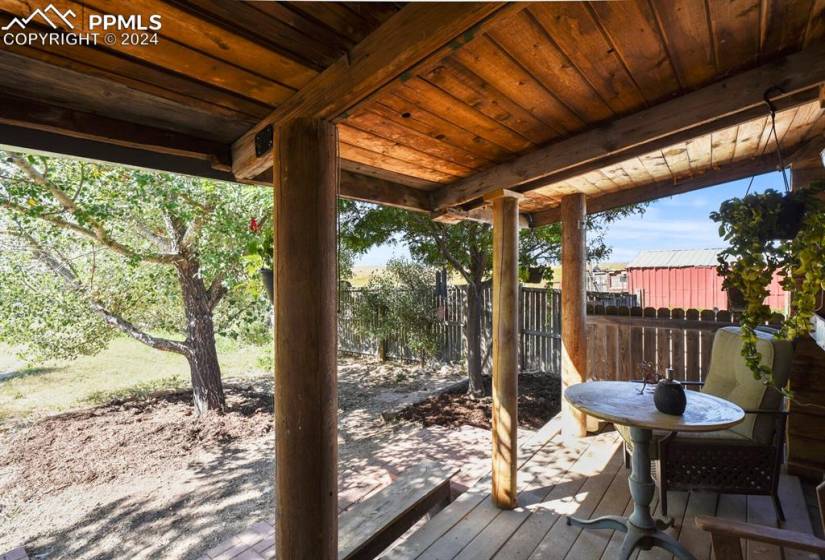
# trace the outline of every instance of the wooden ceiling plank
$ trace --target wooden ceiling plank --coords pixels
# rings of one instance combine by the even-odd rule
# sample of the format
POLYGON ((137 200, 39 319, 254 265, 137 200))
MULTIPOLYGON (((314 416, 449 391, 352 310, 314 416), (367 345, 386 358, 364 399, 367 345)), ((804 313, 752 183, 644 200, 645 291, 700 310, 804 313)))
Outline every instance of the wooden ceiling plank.
POLYGON ((805 50, 715 83, 700 89, 531 152, 443 188, 435 197, 437 209, 467 202, 497 188, 513 188, 521 185, 520 190, 535 188, 555 181, 543 182, 552 175, 577 174, 604 166, 606 160, 619 161, 643 154, 757 117, 765 112, 763 96, 765 90, 774 85, 781 85, 788 94, 774 101, 781 108, 787 108, 786 103, 796 105, 816 99, 819 83, 825 80, 825 45, 816 45, 805 50))
POLYGON ((525 138, 474 108, 463 103, 423 80, 418 78, 412 78, 402 83, 394 86, 389 90, 396 95, 421 108, 430 108, 437 114, 442 116, 457 126, 461 126, 498 145, 503 147, 509 151, 515 153, 530 149, 534 146, 525 138))
POLYGON ((424 152, 382 137, 372 133, 350 126, 345 123, 339 123, 338 128, 340 141, 374 152, 380 156, 389 156, 423 168, 438 171, 459 177, 471 174, 474 170, 448 160, 432 156, 424 152))
POLYGON ((768 122, 768 118, 758 118, 743 123, 739 126, 738 131, 733 159, 736 160, 752 156, 758 153, 759 142, 768 122))
POLYGON ((398 124, 371 110, 363 110, 338 125, 343 124, 354 127, 400 144, 417 149, 434 157, 454 162, 471 169, 478 169, 490 166, 492 162, 475 154, 456 147, 427 135, 398 124))
POLYGON ((803 46, 807 46, 825 38, 825 0, 816 0, 812 9, 805 35, 803 46))
POLYGON ((363 163, 371 166, 384 168, 402 174, 440 183, 448 183, 457 179, 455 175, 427 168, 390 156, 377 153, 363 148, 359 146, 339 141, 341 158, 363 163))
POLYGON ((711 134, 707 134, 686 140, 687 151, 692 171, 695 173, 711 165, 711 134))
POLYGON ((0 84, 6 93, 26 98, 36 97, 37 101, 142 124, 194 136, 220 141, 230 141, 239 125, 237 121, 225 119, 195 107, 153 96, 115 82, 54 66, 0 49, 0 84))
POLYGON ((751 66, 756 63, 759 51, 760 39, 759 32, 760 0, 732 0, 724 2, 707 1, 710 16, 715 50, 720 72, 727 73, 751 66))
MULTIPOLYGON (((453 54, 453 58, 499 90, 553 130, 560 133, 566 133, 580 129, 583 125, 581 118, 573 112, 553 95, 527 70, 487 35, 481 35, 453 54)), ((510 33, 510 26, 518 22, 517 18, 509 18, 505 33, 510 33)))
POLYGON ((425 80, 468 105, 496 120, 535 144, 540 145, 559 135, 554 128, 548 126, 524 108, 499 91, 491 84, 464 66, 452 57, 449 57, 431 71, 423 76, 425 80))
POLYGON ((500 146, 489 141, 476 134, 450 122, 427 110, 419 107, 398 96, 389 94, 381 97, 380 102, 370 103, 369 109, 398 124, 477 155, 486 159, 493 161, 508 157, 511 153, 500 146))
MULTIPOLYGON (((315 33, 304 33, 281 20, 267 15, 255 7, 253 2, 236 2, 230 3, 219 0, 172 0, 182 8, 202 16, 206 15, 220 22, 220 26, 228 26, 235 31, 268 48, 286 55, 320 72, 346 52, 346 47, 340 44, 340 38, 329 41, 315 33)), ((281 10, 289 10, 282 6, 281 10)))
POLYGON ((705 84, 718 75, 715 52, 706 10, 706 2, 698 0, 652 0, 651 5, 659 22, 661 30, 680 82, 685 87, 693 89, 705 84))
POLYGON ((572 112, 580 122, 589 123, 600 121, 612 117, 614 113, 597 92, 585 79, 567 57, 557 48, 552 39, 529 11, 525 10, 510 20, 505 30, 501 25, 491 29, 489 34, 497 44, 519 63, 558 100, 562 100, 567 113, 572 112))
MULTIPOLYGON (((318 72, 304 64, 237 34, 230 29, 181 9, 171 3, 154 0, 129 0, 129 7, 136 13, 161 15, 163 24, 160 35, 215 58, 255 73, 262 77, 274 80, 296 90, 307 84, 318 72)), ((115 14, 122 12, 123 6, 122 0, 80 0, 86 5, 102 13, 115 14)), ((162 49, 164 45, 160 44, 148 50, 162 49)))
POLYGON ((494 15, 503 5, 494 3, 465 3, 440 4, 410 3, 352 49, 349 55, 338 60, 276 110, 236 141, 233 147, 233 170, 238 178, 253 177, 273 165, 272 152, 256 158, 254 148, 255 134, 262 129, 298 115, 333 119, 355 108, 379 89, 434 53, 442 49, 457 37, 483 20, 494 15))
POLYGON ((631 110, 637 109, 645 104, 645 100, 637 86, 628 73, 625 67, 584 3, 572 2, 548 3, 532 4, 528 9, 560 49, 601 95, 607 104, 617 113, 625 113, 631 110))
POLYGON ((341 169, 364 175, 381 179, 388 182, 410 187, 419 190, 432 191, 439 187, 439 183, 371 166, 363 163, 350 160, 341 159, 341 169))
MULTIPOLYGON (((228 119, 244 123, 250 120, 254 122, 269 111, 268 107, 243 97, 232 95, 195 81, 107 52, 89 47, 56 45, 48 47, 48 51, 25 46, 9 46, 7 51, 62 68, 116 82, 133 89, 186 105, 195 107, 228 119)), ((4 18, 0 16, 0 25, 7 23, 4 18)))
POLYGON ((663 149, 662 154, 672 175, 678 177, 691 174, 691 168, 686 143, 679 143, 679 144, 663 149))
MULTIPOLYGON (((124 54, 211 85, 274 106, 291 96, 294 89, 211 57, 166 38, 161 38, 161 44, 150 47, 120 42, 106 47, 113 51, 124 54)), ((29 9, 26 3, 13 0, 0 0, 0 9, 16 16, 27 17, 29 9)), ((100 14, 94 10, 71 0, 63 0, 62 6, 73 9, 77 13, 100 14)), ((65 27, 62 21, 58 25, 65 27)))
MULTIPOLYGON (((675 182, 668 180, 645 185, 599 196, 587 198, 587 210, 589 214, 597 213, 628 205, 641 203, 688 192, 743 178, 776 170, 777 164, 771 154, 759 158, 746 160, 718 169, 709 170, 702 174, 675 182)), ((560 218, 560 207, 554 207, 532 214, 533 227, 539 227, 558 222, 560 218)))
MULTIPOLYGON (((342 36, 324 24, 295 9, 296 3, 276 2, 265 0, 255 0, 245 3, 251 8, 271 19, 279 21, 322 44, 333 46, 339 53, 326 66, 334 62, 357 42, 351 37, 342 36)), ((219 2, 222 0, 214 0, 219 2)))
POLYGON ((739 126, 725 129, 711 133, 711 150, 712 148, 711 158, 713 167, 720 167, 726 164, 732 160, 735 152, 736 142, 739 130, 739 126))
POLYGON ((664 99, 681 88, 674 71, 666 48, 659 33, 657 21, 646 0, 634 0, 629 2, 595 2, 588 5, 596 15, 597 19, 629 70, 633 79, 639 86, 648 102, 654 102, 664 99))
POLYGON ((767 6, 766 15, 766 30, 765 41, 762 47, 762 55, 772 55, 798 49, 803 44, 814 4, 814 0, 764 0, 767 6))

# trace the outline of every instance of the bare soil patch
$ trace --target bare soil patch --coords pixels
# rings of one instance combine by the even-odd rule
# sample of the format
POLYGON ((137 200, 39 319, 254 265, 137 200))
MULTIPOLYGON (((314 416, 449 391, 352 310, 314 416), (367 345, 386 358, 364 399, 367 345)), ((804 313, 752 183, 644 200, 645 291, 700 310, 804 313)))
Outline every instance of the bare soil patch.
POLYGON ((55 493, 70 486, 113 481, 125 475, 134 476, 152 475, 160 471, 185 467, 196 450, 214 450, 238 440, 260 437, 272 431, 273 396, 250 385, 227 385, 225 389, 227 401, 226 413, 202 419, 194 418, 191 390, 164 393, 142 400, 118 401, 86 410, 56 415, 14 431, 8 439, 5 453, 0 452, 0 467, 13 468, 18 473, 13 488, 0 488, 0 494, 16 494, 24 500, 55 493))
MULTIPOLYGON (((190 391, 169 392, 138 399, 112 401, 103 405, 24 422, 0 424, 0 553, 24 544, 32 560, 191 559, 259 521, 271 519, 273 511, 274 433, 272 428, 273 382, 263 371, 261 377, 248 381, 226 381, 227 412, 202 419, 194 417, 190 391)), ((371 480, 388 469, 389 460, 381 451, 410 442, 409 457, 394 450, 385 454, 406 464, 422 453, 420 425, 414 422, 384 423, 380 412, 441 388, 463 377, 460 367, 423 366, 395 363, 379 363, 369 359, 341 358, 339 362, 339 484, 346 499, 354 499, 382 480, 371 480)), ((482 446, 462 444, 462 451, 482 446)))
MULTIPOLYGON (((445 393, 427 399, 406 409, 399 417, 409 420, 419 421, 426 427, 436 425, 457 428, 463 425, 468 425, 490 430, 492 413, 492 397, 475 398, 465 393, 445 393)), ((519 425, 524 428, 539 429, 560 411, 561 382, 558 376, 547 374, 521 374, 519 378, 518 415, 519 425)), ((485 381, 489 395, 491 388, 491 380, 487 377, 485 381)))

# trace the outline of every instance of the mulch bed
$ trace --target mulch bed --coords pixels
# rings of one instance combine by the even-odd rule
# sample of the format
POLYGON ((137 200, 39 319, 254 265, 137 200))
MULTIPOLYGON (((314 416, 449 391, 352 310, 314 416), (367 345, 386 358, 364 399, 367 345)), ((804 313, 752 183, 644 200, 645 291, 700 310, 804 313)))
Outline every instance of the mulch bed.
POLYGON ((191 459, 193 451, 215 449, 239 439, 265 434, 272 430, 273 396, 249 386, 225 386, 227 408, 224 414, 213 414, 199 419, 194 417, 191 390, 162 393, 139 400, 117 401, 85 410, 52 416, 1 435, 0 467, 11 467, 20 474, 14 489, 26 493, 49 493, 72 485, 105 482, 124 474, 148 474, 169 468, 170 463, 183 466, 191 459))
MULTIPOLYGON (((492 397, 475 398, 465 393, 444 393, 425 400, 401 412, 399 418, 421 422, 425 427, 434 426, 458 427, 466 425, 487 429, 491 427, 492 397)), ((550 374, 520 374, 519 379, 518 418, 520 427, 532 429, 540 428, 559 412, 561 389, 560 378, 550 374)), ((492 381, 488 377, 485 381, 489 394, 492 381)))

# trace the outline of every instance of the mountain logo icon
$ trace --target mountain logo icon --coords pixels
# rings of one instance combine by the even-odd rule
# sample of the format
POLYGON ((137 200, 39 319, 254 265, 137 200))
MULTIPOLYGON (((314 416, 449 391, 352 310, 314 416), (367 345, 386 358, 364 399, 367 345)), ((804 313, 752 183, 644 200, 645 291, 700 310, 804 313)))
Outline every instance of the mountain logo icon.
POLYGON ((9 23, 1 28, 5 32, 16 26, 22 30, 26 28, 28 24, 38 16, 53 29, 58 30, 61 28, 54 22, 60 20, 69 30, 74 29, 74 25, 69 18, 76 18, 76 13, 69 8, 66 12, 62 12, 56 8, 50 3, 45 9, 36 8, 28 17, 22 19, 17 17, 13 18, 9 23), (51 14, 51 19, 48 15, 51 14))

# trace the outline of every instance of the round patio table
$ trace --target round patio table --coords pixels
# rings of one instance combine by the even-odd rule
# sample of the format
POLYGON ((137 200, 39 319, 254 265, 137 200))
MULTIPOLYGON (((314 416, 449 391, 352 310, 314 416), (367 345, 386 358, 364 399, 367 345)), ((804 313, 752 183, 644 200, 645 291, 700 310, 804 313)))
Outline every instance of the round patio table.
POLYGON ((706 432, 730 428, 743 420, 744 412, 738 405, 717 397, 694 391, 686 391, 687 405, 683 415, 677 416, 661 413, 655 407, 653 400, 654 386, 649 385, 642 392, 643 384, 630 382, 600 381, 574 385, 565 390, 564 395, 570 405, 587 414, 603 420, 629 426, 633 448, 629 486, 634 505, 631 517, 607 516, 585 521, 568 516, 567 523, 585 528, 618 530, 626 533, 619 556, 623 560, 628 559, 636 548, 647 550, 655 546, 664 548, 681 560, 696 560, 674 537, 662 531, 668 524, 651 516, 650 506, 655 490, 650 467, 650 445, 653 430, 685 432, 706 432))

